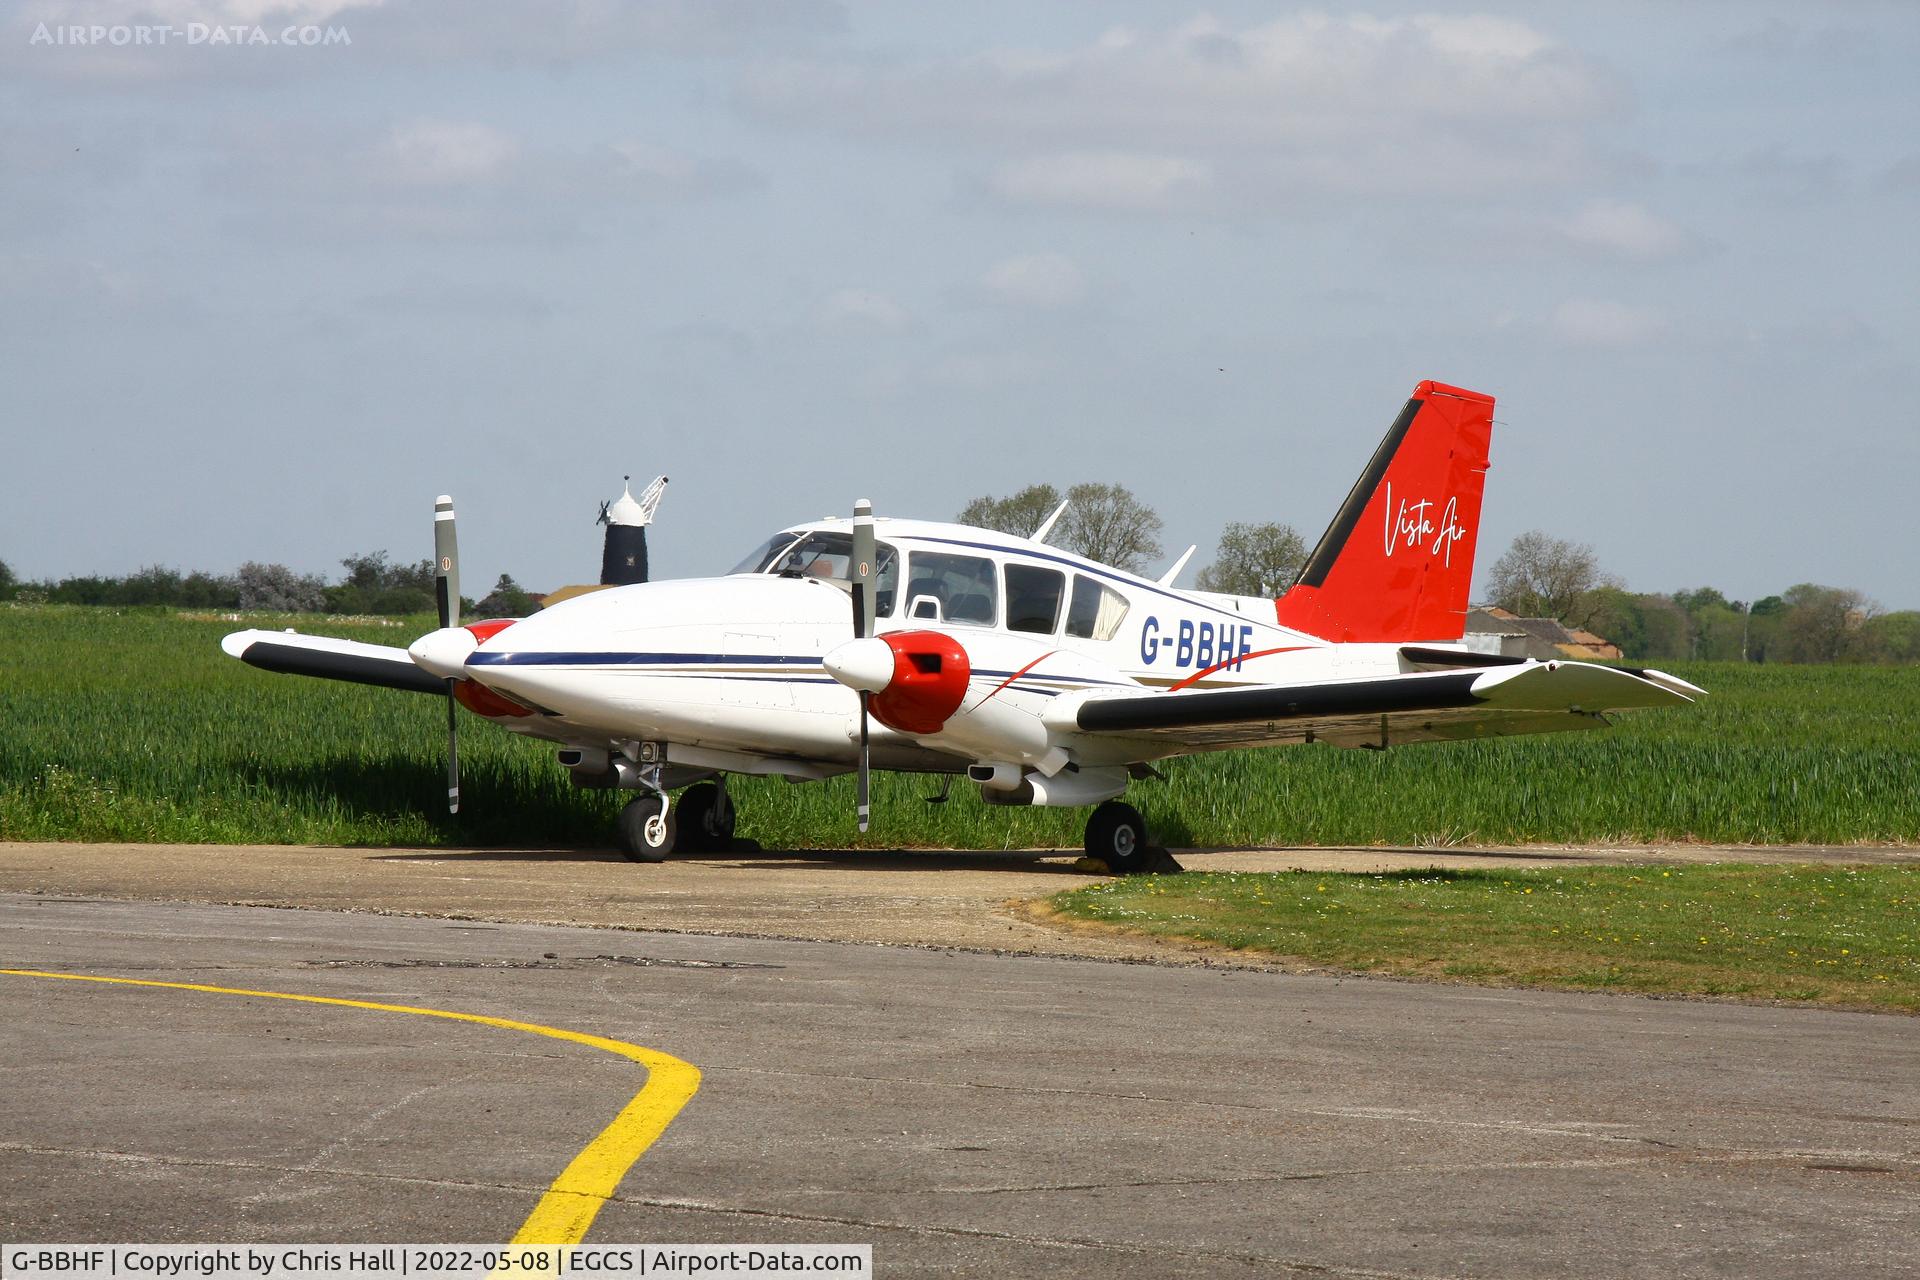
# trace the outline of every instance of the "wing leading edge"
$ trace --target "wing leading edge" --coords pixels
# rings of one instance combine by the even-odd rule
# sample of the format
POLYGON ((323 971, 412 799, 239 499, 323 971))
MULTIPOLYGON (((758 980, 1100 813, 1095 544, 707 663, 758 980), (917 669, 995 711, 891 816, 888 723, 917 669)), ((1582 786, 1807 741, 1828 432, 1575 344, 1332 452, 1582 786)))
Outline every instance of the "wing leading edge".
POLYGON ((404 649, 349 640, 256 629, 231 633, 221 641, 224 652, 258 668, 279 673, 299 674, 402 690, 446 695, 448 683, 417 666, 404 649))
POLYGON ((1684 704, 1705 691, 1658 671, 1631 671, 1578 662, 1550 662, 1186 693, 1096 696, 1078 704, 1075 725, 1084 732, 1175 740, 1195 750, 1317 742, 1376 749, 1407 742, 1453 740, 1601 727, 1607 713, 1638 708, 1684 704))

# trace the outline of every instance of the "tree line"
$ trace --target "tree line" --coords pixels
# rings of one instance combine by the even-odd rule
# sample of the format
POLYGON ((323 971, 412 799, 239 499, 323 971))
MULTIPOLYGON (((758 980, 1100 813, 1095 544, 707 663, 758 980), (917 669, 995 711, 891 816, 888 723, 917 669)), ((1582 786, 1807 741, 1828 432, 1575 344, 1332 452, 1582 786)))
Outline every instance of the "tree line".
MULTIPOLYGON (((1485 599, 1522 617, 1551 617, 1571 628, 1588 630, 1617 645, 1627 659, 1824 663, 1920 663, 1920 610, 1887 611, 1859 590, 1806 582, 1753 601, 1735 600, 1708 586, 1666 593, 1636 593, 1602 567, 1593 547, 1534 530, 1520 535, 1487 572, 1485 599)), ((282 566, 249 561, 230 574, 187 573, 154 565, 122 578, 92 576, 24 583, 0 560, 0 601, 386 615, 431 613, 435 609, 433 561, 396 563, 384 551, 345 557, 337 583, 282 566)), ((1031 536, 1064 500, 1069 504, 1047 539, 1051 544, 1123 570, 1143 574, 1163 553, 1159 515, 1123 485, 1087 483, 1060 490, 1049 484, 1032 485, 1007 497, 978 496, 956 515, 958 522, 1024 537, 1031 536)), ((1293 584, 1310 553, 1307 541, 1289 524, 1230 522, 1195 582, 1201 591, 1275 599, 1293 584)), ((539 606, 536 599, 503 573, 491 593, 477 601, 463 600, 463 614, 484 617, 524 617, 539 606)))
POLYGON ((1644 660, 1684 659, 1808 663, 1920 663, 1920 610, 1888 611, 1860 590, 1807 582, 1750 602, 1733 599, 1708 586, 1665 593, 1634 593, 1617 575, 1604 571, 1592 546, 1533 531, 1520 535, 1490 569, 1486 591, 1492 602, 1520 616, 1552 617, 1570 627, 1592 631, 1619 646, 1625 657, 1644 660))
MULTIPOLYGON (((394 563, 385 551, 347 556, 341 562, 344 572, 335 583, 315 574, 300 574, 283 564, 248 561, 229 574, 186 573, 164 566, 148 566, 124 577, 78 576, 56 580, 22 581, 0 560, 0 601, 129 607, 148 606, 273 612, 395 616, 435 612, 435 563, 429 559, 405 563, 394 563)), ((524 617, 538 607, 538 601, 503 573, 490 593, 477 601, 463 597, 462 611, 475 617, 524 617)))
MULTIPOLYGON (((1665 593, 1636 593, 1602 567, 1593 547, 1532 531, 1520 535, 1488 571, 1486 601, 1524 617, 1547 617, 1611 640, 1629 659, 1825 663, 1920 663, 1920 611, 1888 611, 1858 590, 1805 582, 1751 602, 1732 599, 1711 586, 1665 593)), ((1160 517, 1122 485, 1081 484, 1062 491, 1041 483, 1004 498, 981 496, 964 506, 957 521, 1025 537, 1033 534, 1064 498, 1070 505, 1047 539, 1053 545, 1130 572, 1141 573, 1162 554, 1160 517)), ((1213 561, 1199 571, 1195 582, 1201 591, 1276 599, 1295 582, 1311 550, 1305 538, 1289 524, 1229 522, 1220 538, 1213 561)))

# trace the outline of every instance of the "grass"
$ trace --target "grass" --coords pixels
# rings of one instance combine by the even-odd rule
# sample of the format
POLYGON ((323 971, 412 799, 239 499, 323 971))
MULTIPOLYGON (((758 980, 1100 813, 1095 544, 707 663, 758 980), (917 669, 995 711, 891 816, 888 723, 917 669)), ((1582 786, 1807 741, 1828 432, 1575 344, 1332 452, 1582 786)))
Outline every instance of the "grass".
POLYGON ((1578 870, 1419 871, 1381 874, 1198 874, 1134 877, 1058 894, 1051 903, 1065 917, 1168 938, 1195 940, 1355 971, 1486 984, 1766 1000, 1920 1013, 1920 866, 1766 866, 1720 864, 1680 868, 1582 868, 1578 870))
MULTIPOLYGON (((220 653, 219 636, 243 626, 285 626, 399 644, 430 628, 431 621, 228 618, 163 610, 0 605, 0 839, 378 844, 607 844, 622 795, 574 790, 546 745, 511 736, 462 711, 463 813, 444 814, 444 709, 434 698, 260 672, 220 653)), ((1164 842, 1175 845, 1417 845, 1688 840, 1767 843, 1920 842, 1920 669, 1751 667, 1723 663, 1675 668, 1713 693, 1697 706, 1627 717, 1613 730, 1368 752, 1312 747, 1211 755, 1163 764, 1167 781, 1138 783, 1130 793, 1164 842)), ((932 779, 877 776, 873 832, 855 834, 851 779, 795 787, 773 779, 736 782, 743 832, 771 847, 1037 847, 1078 845, 1084 811, 989 808, 962 782, 944 806, 925 805, 932 779)))

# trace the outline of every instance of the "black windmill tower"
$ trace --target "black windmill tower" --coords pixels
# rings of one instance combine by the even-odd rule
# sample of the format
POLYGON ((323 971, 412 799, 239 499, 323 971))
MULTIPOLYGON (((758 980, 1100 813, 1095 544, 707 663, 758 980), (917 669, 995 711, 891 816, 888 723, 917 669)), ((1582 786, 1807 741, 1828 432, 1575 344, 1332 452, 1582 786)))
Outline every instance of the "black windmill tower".
POLYGON ((667 476, 659 476, 649 484, 637 500, 631 495, 629 475, 621 496, 612 502, 602 502, 598 522, 606 526, 600 582, 604 585, 624 585, 647 582, 649 578, 646 526, 651 523, 667 483, 667 476))

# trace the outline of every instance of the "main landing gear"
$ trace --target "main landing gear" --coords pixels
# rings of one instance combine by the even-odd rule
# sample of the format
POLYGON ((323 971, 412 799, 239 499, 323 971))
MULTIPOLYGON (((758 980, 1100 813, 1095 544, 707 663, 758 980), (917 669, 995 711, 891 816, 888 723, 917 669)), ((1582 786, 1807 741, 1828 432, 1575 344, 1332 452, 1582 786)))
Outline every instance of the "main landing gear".
POLYGON ((1085 849, 1088 856, 1104 863, 1114 874, 1130 874, 1146 870, 1149 859, 1146 828, 1143 817, 1135 807, 1117 800, 1109 800, 1096 807, 1088 819, 1085 834, 1085 849))
POLYGON ((662 791, 638 797, 625 806, 618 819, 621 853, 636 862, 659 862, 675 852, 718 852, 729 848, 735 831, 735 810, 723 780, 696 784, 683 791, 675 803, 662 791))

